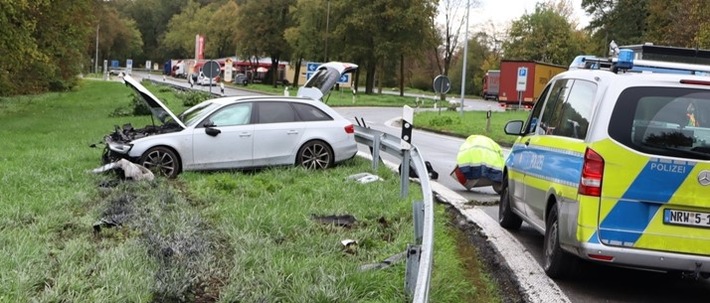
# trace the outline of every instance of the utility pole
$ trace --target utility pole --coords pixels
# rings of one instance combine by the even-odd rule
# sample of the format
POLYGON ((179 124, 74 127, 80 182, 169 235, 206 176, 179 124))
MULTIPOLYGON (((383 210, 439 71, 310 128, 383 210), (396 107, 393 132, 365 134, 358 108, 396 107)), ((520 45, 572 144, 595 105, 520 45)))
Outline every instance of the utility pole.
POLYGON ((463 63, 461 89, 461 102, 460 115, 463 116, 464 110, 465 84, 466 78, 467 60, 468 38, 469 16, 470 4, 470 0, 467 0, 466 21, 464 48, 463 63))

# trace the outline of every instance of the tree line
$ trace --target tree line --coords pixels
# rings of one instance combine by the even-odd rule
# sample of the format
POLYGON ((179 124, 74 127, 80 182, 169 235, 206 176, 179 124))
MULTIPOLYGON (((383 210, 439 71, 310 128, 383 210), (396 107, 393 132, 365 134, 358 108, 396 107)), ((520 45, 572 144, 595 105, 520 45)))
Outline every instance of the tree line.
MULTIPOLYGON (((456 42, 463 41, 463 13, 468 0, 78 0, 68 1, 35 0, 31 1, 0 1, 0 54, 0 96, 71 90, 77 83, 77 74, 93 72, 95 66, 103 67, 103 60, 124 60, 163 62, 170 58, 194 58, 195 34, 206 36, 205 55, 208 59, 235 56, 242 58, 270 58, 274 64, 288 60, 297 70, 301 62, 338 60, 356 63, 361 67, 355 81, 370 93, 383 87, 412 87, 430 89, 433 78, 440 74, 449 75, 455 90, 460 88, 463 47, 456 42)), ((490 23, 468 36, 466 94, 480 93, 481 78, 487 70, 497 68, 501 59, 523 59, 566 65, 578 54, 606 55, 608 42, 614 40, 620 45, 650 42, 660 45, 710 49, 710 21, 703 18, 710 9, 710 2, 702 0, 583 0, 581 6, 592 17, 589 25, 581 29, 572 16, 573 8, 569 0, 547 0, 501 29, 490 23)))

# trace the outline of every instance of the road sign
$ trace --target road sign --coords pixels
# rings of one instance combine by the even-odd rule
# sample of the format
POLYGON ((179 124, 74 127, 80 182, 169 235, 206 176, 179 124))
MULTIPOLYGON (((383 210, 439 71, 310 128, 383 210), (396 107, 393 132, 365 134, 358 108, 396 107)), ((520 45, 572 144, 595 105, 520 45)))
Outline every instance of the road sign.
POLYGON ((434 79, 433 84, 433 88, 436 93, 441 94, 447 94, 451 87, 451 84, 449 78, 443 75, 439 75, 434 79))
POLYGON ((350 78, 350 74, 344 74, 339 78, 338 83, 341 83, 346 84, 350 82, 349 80, 350 78))
POLYGON ((528 68, 526 67, 519 67, 518 69, 516 85, 516 90, 520 92, 522 92, 526 91, 527 84, 528 68))
POLYGON ((306 66, 307 68, 307 73, 312 73, 316 71, 317 69, 321 64, 322 63, 316 62, 308 62, 306 66))
POLYGON ((220 66, 218 62, 214 61, 210 60, 212 61, 207 61, 204 65, 202 69, 204 75, 209 78, 213 78, 220 75, 220 66))
POLYGON ((133 61, 132 59, 127 59, 126 62, 126 69, 124 70, 127 72, 125 73, 130 75, 132 71, 133 61))

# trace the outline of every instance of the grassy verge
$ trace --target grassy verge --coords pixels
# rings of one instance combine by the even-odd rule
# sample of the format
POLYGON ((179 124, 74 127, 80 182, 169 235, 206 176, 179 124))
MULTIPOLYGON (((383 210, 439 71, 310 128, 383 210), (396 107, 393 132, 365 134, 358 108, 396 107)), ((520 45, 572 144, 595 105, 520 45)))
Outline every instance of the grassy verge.
MULTIPOLYGON (((386 181, 365 185, 344 181, 347 175, 370 170, 368 161, 357 158, 331 170, 314 172, 296 168, 280 168, 248 173, 235 172, 185 173, 176 180, 145 183, 114 183, 109 176, 98 176, 86 172, 99 165, 100 150, 89 148, 114 126, 128 122, 140 126, 151 123, 148 116, 110 116, 118 108, 129 106, 132 96, 121 83, 86 80, 76 92, 0 99, 0 136, 4 139, 0 159, 0 250, 0 302, 214 302, 406 302, 403 292, 404 262, 381 270, 360 271, 360 266, 379 262, 392 255, 402 252, 413 239, 411 201, 419 198, 416 185, 411 188, 412 197, 399 198, 398 176, 383 168, 376 172, 386 181), (340 215, 350 214, 357 219, 351 227, 341 227, 312 220, 312 215, 340 215), (346 250, 340 242, 346 239, 356 240, 359 244, 346 250), (99 219, 105 222, 99 232, 93 228, 99 219)), ((437 206, 435 266, 431 288, 431 302, 466 302, 485 294, 497 294, 496 286, 486 280, 485 274, 472 276, 464 263, 468 264, 456 235, 457 230, 448 225, 442 206, 437 206)), ((181 108, 180 98, 164 96, 172 109, 181 108)), ((170 94, 167 90, 150 88, 157 94, 170 94)), ((493 295, 489 301, 500 301, 493 295)))
POLYGON ((487 113, 482 111, 467 111, 463 113, 450 111, 420 111, 415 114, 415 127, 428 129, 448 134, 465 138, 475 134, 484 135, 489 137, 503 146, 511 146, 517 137, 506 135, 503 130, 506 123, 511 120, 526 120, 529 113, 528 111, 516 111, 492 112, 489 122, 487 118, 487 113))

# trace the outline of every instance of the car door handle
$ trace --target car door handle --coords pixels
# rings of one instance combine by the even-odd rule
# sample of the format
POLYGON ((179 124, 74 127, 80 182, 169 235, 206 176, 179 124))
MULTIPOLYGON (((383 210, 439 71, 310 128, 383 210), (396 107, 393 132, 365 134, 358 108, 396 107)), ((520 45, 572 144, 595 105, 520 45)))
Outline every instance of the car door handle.
POLYGON ((291 130, 286 133, 290 135, 293 134, 298 134, 298 131, 294 130, 291 130))
POLYGON ((241 137, 250 137, 251 135, 252 134, 247 132, 243 132, 238 135, 241 137))

